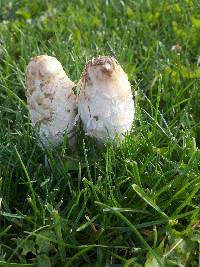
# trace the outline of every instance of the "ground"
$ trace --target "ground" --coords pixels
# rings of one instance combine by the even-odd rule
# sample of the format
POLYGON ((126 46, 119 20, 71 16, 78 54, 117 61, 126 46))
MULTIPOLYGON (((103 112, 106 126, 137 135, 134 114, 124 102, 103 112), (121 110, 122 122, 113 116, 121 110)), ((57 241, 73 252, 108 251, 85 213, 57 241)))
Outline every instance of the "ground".
POLYGON ((143 266, 147 267, 166 266, 199 266, 200 232, 200 152, 198 148, 200 144, 200 68, 197 63, 200 52, 200 5, 198 0, 185 0, 181 1, 167 0, 123 0, 65 1, 25 0, 11 1, 1 0, 0 5, 0 266, 61 266, 143 266), (45 167, 44 161, 45 153, 38 144, 36 134, 31 127, 30 120, 26 104, 24 75, 26 66, 31 57, 41 54, 53 55, 58 58, 73 81, 78 81, 86 61, 97 55, 114 55, 127 73, 132 86, 136 105, 136 116, 132 131, 127 135, 123 144, 117 148, 111 144, 100 146, 85 136, 80 125, 77 131, 77 147, 72 151, 68 146, 67 140, 55 151, 48 152, 49 168, 45 167))

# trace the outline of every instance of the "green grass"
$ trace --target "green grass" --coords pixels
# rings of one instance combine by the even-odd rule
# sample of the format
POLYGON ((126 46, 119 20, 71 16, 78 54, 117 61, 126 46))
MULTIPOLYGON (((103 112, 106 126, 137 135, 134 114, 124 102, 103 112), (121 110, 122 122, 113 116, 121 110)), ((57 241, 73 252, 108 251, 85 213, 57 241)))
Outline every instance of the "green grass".
POLYGON ((137 266, 153 267, 160 266, 198 266, 200 262, 199 256, 200 240, 200 149, 200 69, 197 65, 197 59, 200 54, 200 5, 198 0, 175 1, 171 0, 128 0, 86 1, 80 0, 68 1, 42 0, 28 1, 24 0, 12 1, 0 1, 0 266, 37 266, 41 267, 54 266, 137 266), (66 141, 55 151, 50 151, 48 156, 50 169, 44 167, 44 153, 38 145, 35 134, 32 129, 26 105, 24 77, 25 68, 31 57, 40 54, 54 55, 60 60, 66 71, 74 81, 78 80, 86 60, 100 54, 113 55, 118 59, 127 73, 133 89, 137 106, 134 128, 119 148, 114 148, 112 144, 99 148, 80 131, 76 151, 70 151, 66 141), (178 44, 182 47, 181 53, 171 52, 171 47, 178 44))

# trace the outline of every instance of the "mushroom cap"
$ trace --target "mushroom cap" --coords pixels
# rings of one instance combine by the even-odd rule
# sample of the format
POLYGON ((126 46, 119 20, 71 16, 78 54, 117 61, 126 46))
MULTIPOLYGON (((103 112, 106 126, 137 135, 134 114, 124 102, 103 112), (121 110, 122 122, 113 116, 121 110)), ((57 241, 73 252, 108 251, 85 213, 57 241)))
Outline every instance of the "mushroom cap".
POLYGON ((28 72, 27 75, 36 77, 40 77, 44 79, 49 79, 47 78, 52 77, 63 72, 63 68, 60 62, 54 57, 53 57, 46 55, 42 55, 32 58, 27 67, 26 71, 28 72))
POLYGON ((78 83, 78 107, 80 116, 87 134, 103 141, 111 138, 112 140, 117 135, 123 138, 124 133, 130 130, 131 128, 134 117, 134 105, 131 87, 126 74, 115 58, 107 56, 100 56, 89 61, 86 65, 82 74, 81 78, 78 83))
POLYGON ((118 73, 123 71, 117 60, 113 57, 109 56, 99 56, 90 60, 89 60, 85 66, 84 70, 82 74, 81 79, 85 79, 87 81, 95 81, 96 83, 96 80, 100 81, 104 81, 108 79, 108 78, 113 80, 117 77, 115 77, 118 73))
POLYGON ((33 126, 38 128, 40 138, 45 146, 48 147, 48 141, 54 145, 56 145, 62 141, 64 132, 66 132, 69 138, 74 127, 75 112, 76 106, 76 98, 72 89, 75 85, 67 76, 61 64, 56 58, 46 55, 43 55, 32 58, 27 67, 26 72, 26 90, 27 102, 31 120, 33 126))

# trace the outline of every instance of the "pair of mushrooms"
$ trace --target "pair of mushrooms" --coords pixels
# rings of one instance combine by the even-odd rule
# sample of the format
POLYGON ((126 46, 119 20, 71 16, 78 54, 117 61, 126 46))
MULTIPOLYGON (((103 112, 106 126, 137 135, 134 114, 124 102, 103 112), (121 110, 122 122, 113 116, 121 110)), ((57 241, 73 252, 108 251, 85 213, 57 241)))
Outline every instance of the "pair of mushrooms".
POLYGON ((32 58, 26 69, 26 90, 27 102, 31 120, 33 126, 39 130, 40 141, 47 149, 50 145, 55 146, 61 143, 66 132, 70 142, 73 135, 73 131, 77 117, 81 118, 84 127, 85 133, 101 142, 106 142, 109 140, 113 140, 118 136, 118 140, 122 140, 126 132, 131 130, 132 124, 134 117, 134 103, 130 84, 126 74, 115 58, 107 56, 99 56, 91 60, 86 64, 78 84, 76 85, 68 78, 61 64, 56 58, 47 55, 43 55, 32 58), (75 96, 73 88, 77 86, 77 93, 75 96))

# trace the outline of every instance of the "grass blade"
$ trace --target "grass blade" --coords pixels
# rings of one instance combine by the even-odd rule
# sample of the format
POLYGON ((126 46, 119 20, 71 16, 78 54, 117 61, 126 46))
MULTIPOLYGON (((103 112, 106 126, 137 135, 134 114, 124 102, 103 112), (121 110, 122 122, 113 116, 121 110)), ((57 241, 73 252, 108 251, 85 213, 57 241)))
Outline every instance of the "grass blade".
POLYGON ((96 246, 92 245, 89 245, 91 246, 87 246, 87 247, 82 249, 71 258, 65 265, 65 267, 72 266, 72 263, 78 258, 83 255, 88 251, 94 248, 96 246))
POLYGON ((169 219, 167 215, 156 205, 138 185, 134 184, 133 183, 132 187, 135 192, 149 205, 164 217, 167 219, 169 219))
POLYGON ((159 264, 164 267, 164 265, 162 263, 160 256, 152 249, 139 232, 133 224, 122 214, 117 210, 112 207, 109 206, 100 202, 95 201, 95 205, 96 204, 104 208, 108 208, 109 209, 126 224, 128 225, 133 232, 141 242, 146 249, 154 256, 159 264))
POLYGON ((34 190, 32 184, 30 177, 26 168, 18 151, 15 145, 15 149, 16 153, 21 165, 27 179, 29 188, 31 192, 32 200, 33 208, 35 215, 35 221, 38 213, 38 211, 36 203, 36 199, 34 190))
MULTIPOLYGON (((54 226, 57 239, 59 243, 64 243, 64 241, 62 235, 61 226, 61 222, 60 217, 57 210, 54 210, 52 214, 54 222, 54 226)), ((65 248, 61 245, 57 246, 59 247, 59 251, 61 259, 64 264, 66 256, 65 248)))
POLYGON ((5 267, 3 266, 8 267, 33 267, 38 265, 36 263, 28 264, 13 263, 3 262, 5 261, 0 261, 0 266, 5 267))
POLYGON ((85 223, 83 224, 79 227, 78 227, 76 231, 79 232, 83 230, 92 224, 98 217, 98 215, 95 216, 85 223))

